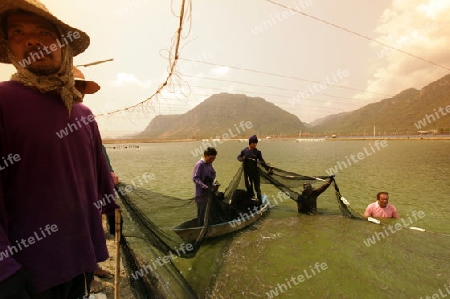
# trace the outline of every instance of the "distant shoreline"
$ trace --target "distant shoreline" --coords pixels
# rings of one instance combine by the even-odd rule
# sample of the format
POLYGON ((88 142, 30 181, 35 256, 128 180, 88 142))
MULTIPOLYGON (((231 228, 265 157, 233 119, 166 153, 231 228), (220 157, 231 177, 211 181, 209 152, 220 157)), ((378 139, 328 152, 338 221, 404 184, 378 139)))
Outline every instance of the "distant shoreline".
MULTIPOLYGON (((353 141, 376 140, 443 140, 450 140, 450 136, 423 136, 397 137, 389 136, 367 137, 345 137, 327 138, 321 137, 301 138, 289 137, 281 138, 259 139, 263 142, 278 141, 285 141, 312 142, 335 141, 353 141)), ((207 140, 211 141, 213 139, 208 139, 203 139, 104 139, 102 144, 126 144, 149 143, 160 143, 183 142, 187 142, 202 141, 207 140)), ((224 139, 220 142, 246 142, 248 139, 224 139)))

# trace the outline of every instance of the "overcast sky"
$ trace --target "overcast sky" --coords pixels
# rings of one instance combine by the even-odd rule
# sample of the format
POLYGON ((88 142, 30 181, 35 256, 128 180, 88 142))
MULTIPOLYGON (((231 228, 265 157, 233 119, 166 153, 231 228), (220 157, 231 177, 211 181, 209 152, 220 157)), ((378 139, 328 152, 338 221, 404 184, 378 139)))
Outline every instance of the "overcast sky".
MULTIPOLYGON (((378 0, 374 1, 340 0, 196 0, 190 5, 184 23, 176 74, 170 83, 152 103, 139 110, 97 118, 104 138, 116 132, 141 132, 155 115, 185 113, 213 94, 225 92, 259 96, 298 116, 301 121, 308 122, 335 113, 354 110, 365 105, 394 95, 405 89, 413 87, 418 89, 450 73, 450 0, 378 0), (375 41, 395 47, 403 52, 396 51, 381 45, 375 41)), ((169 65, 169 52, 178 28, 181 0, 80 0, 74 1, 42 0, 49 10, 66 23, 84 31, 91 37, 91 44, 87 51, 75 58, 75 64, 83 64, 111 58, 115 61, 81 69, 87 78, 97 81, 102 87, 99 93, 85 97, 85 104, 98 114, 125 107, 143 101, 153 94, 166 77, 169 65)), ((14 71, 12 67, 0 63, 0 80, 7 80, 14 71)))

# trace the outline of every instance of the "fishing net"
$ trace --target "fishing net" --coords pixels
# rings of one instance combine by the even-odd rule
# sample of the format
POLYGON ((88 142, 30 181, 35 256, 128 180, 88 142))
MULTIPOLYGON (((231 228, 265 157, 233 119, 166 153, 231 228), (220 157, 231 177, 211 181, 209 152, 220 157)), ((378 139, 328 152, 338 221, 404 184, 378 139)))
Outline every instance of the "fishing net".
MULTIPOLYGON (((223 193, 214 191, 213 181, 209 183, 208 202, 205 213, 204 226, 199 231, 194 239, 187 241, 179 237, 172 229, 184 219, 194 218, 186 223, 188 228, 192 222, 196 226, 197 220, 195 216, 196 210, 194 198, 188 199, 181 199, 155 192, 139 187, 126 189, 126 184, 120 183, 115 190, 126 190, 130 192, 118 192, 124 223, 121 241, 121 247, 123 254, 123 263, 130 280, 130 286, 136 298, 199 298, 197 294, 173 261, 178 258, 194 258, 207 235, 208 231, 214 224, 234 221, 249 211, 260 208, 260 204, 252 195, 247 193, 244 180, 243 167, 241 166, 223 193), (176 211, 179 216, 171 222, 166 216, 163 220, 164 210, 176 211), (159 208, 155 210, 156 203, 159 208)), ((301 189, 304 184, 324 183, 330 180, 330 176, 306 176, 274 168, 269 171, 259 165, 261 184, 272 184, 294 201, 298 200, 302 193, 301 189)), ((360 214, 353 210, 348 202, 341 194, 335 180, 331 177, 331 184, 334 188, 338 205, 343 216, 351 218, 364 219, 360 214)), ((273 206, 269 199, 265 206, 273 206)))
MULTIPOLYGON (((330 179, 330 176, 307 176, 283 170, 272 166, 270 171, 266 171, 263 166, 259 165, 261 177, 261 183, 265 183, 272 184, 293 200, 297 202, 302 195, 302 191, 297 189, 306 184, 311 185, 318 182, 324 183, 330 179)), ((365 217, 352 208, 349 202, 343 197, 335 180, 334 177, 331 177, 331 183, 335 190, 335 196, 342 215, 349 218, 362 219, 366 219, 365 217)))

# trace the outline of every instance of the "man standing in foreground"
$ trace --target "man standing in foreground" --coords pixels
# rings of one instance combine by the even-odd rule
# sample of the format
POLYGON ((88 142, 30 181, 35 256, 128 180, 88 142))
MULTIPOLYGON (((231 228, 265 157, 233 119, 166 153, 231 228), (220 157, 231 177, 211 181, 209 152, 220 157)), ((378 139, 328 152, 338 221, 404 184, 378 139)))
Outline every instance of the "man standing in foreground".
POLYGON ((364 217, 368 217, 389 218, 400 218, 400 217, 395 206, 391 204, 389 204, 389 196, 388 192, 378 192, 377 195, 377 201, 368 205, 364 213, 364 217))
MULTIPOLYGON (((78 68, 74 67, 72 69, 75 82, 75 86, 78 91, 82 94, 83 99, 86 94, 94 94, 100 90, 100 86, 94 81, 86 80, 84 75, 78 68)), ((105 289, 101 282, 97 281, 94 276, 101 278, 112 278, 112 274, 105 270, 100 267, 100 265, 97 265, 97 269, 93 273, 92 282, 91 280, 90 289, 91 293, 97 293, 105 289)), ((102 143, 102 148, 111 174, 111 178, 115 186, 118 182, 118 178, 113 169, 110 163, 110 160, 105 147, 102 143)), ((115 231, 115 213, 107 215, 106 216, 109 230, 111 235, 114 235, 115 231)), ((113 212, 111 208, 109 212, 113 212)), ((120 208, 117 205, 116 208, 120 208)))
MULTIPOLYGON (((13 64, 17 71, 9 81, 0 83, 0 157, 12 156, 18 158, 0 171, 0 279, 0 298, 39 299, 80 298, 87 294, 93 271, 97 268, 97 263, 106 260, 108 256, 105 237, 100 216, 101 211, 93 204, 104 196, 115 196, 109 170, 102 150, 100 134, 92 112, 81 103, 82 95, 76 90, 72 73, 73 57, 85 51, 89 44, 89 37, 83 32, 71 27, 57 19, 38 0, 15 0, 0 2, 0 62, 13 64)), ((114 202, 106 208, 115 208, 114 202)))
MULTIPOLYGON (((100 86, 94 81, 86 80, 83 73, 77 68, 73 66, 72 70, 75 81, 75 86, 77 90, 81 93, 83 98, 87 94, 94 94, 100 90, 100 86)), ((108 167, 110 171, 112 181, 114 186, 115 186, 119 183, 119 179, 117 175, 116 175, 110 162, 110 159, 105 147, 102 143, 102 149, 105 156, 108 167)), ((115 213, 110 213, 107 217, 107 222, 110 234, 111 235, 115 235, 115 213)), ((99 277, 108 276, 103 271, 99 277)), ((97 275, 98 271, 94 271, 94 275, 97 275)), ((116 209, 120 208, 116 204, 116 209)))
POLYGON ((264 168, 270 172, 271 168, 265 162, 260 151, 256 148, 258 143, 257 135, 254 135, 249 138, 249 146, 242 150, 240 154, 236 157, 239 161, 243 162, 244 172, 245 185, 249 196, 254 197, 256 191, 258 205, 262 205, 262 196, 260 186, 260 176, 258 166, 259 162, 264 168))

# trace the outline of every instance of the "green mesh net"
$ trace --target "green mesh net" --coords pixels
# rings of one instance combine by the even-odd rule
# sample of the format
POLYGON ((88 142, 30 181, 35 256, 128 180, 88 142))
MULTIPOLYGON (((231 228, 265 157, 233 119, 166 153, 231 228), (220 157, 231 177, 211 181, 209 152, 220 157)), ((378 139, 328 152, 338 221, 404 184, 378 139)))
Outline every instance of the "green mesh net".
MULTIPOLYGON (((219 236, 225 226, 226 232, 233 231, 233 227, 243 228, 253 223, 253 215, 258 215, 257 220, 272 204, 267 197, 260 204, 246 191, 242 165, 223 193, 212 192, 208 193, 208 202, 203 227, 196 227, 197 219, 193 218, 186 221, 181 225, 177 223, 161 224, 158 218, 158 213, 151 213, 145 212, 152 209, 152 202, 158 202, 159 209, 166 209, 176 211, 180 216, 176 221, 190 217, 195 209, 195 202, 193 198, 187 200, 165 195, 142 188, 135 188, 131 192, 119 193, 124 222, 121 245, 124 266, 129 276, 131 288, 136 298, 199 298, 196 293, 173 261, 174 258, 194 258, 208 234, 219 229, 219 236), (172 230, 171 224, 179 228, 194 230, 194 237, 184 239, 172 230), (237 226, 237 222, 242 220, 243 226, 237 226)), ((339 208, 344 217, 359 219, 366 219, 353 209, 348 202, 342 195, 335 180, 327 176, 306 176, 274 168, 267 170, 259 165, 261 184, 271 184, 276 187, 296 203, 302 195, 302 191, 297 191, 305 184, 325 183, 331 181, 330 187, 333 186, 339 208)), ((122 183, 117 186, 123 190, 126 184, 122 183)))

